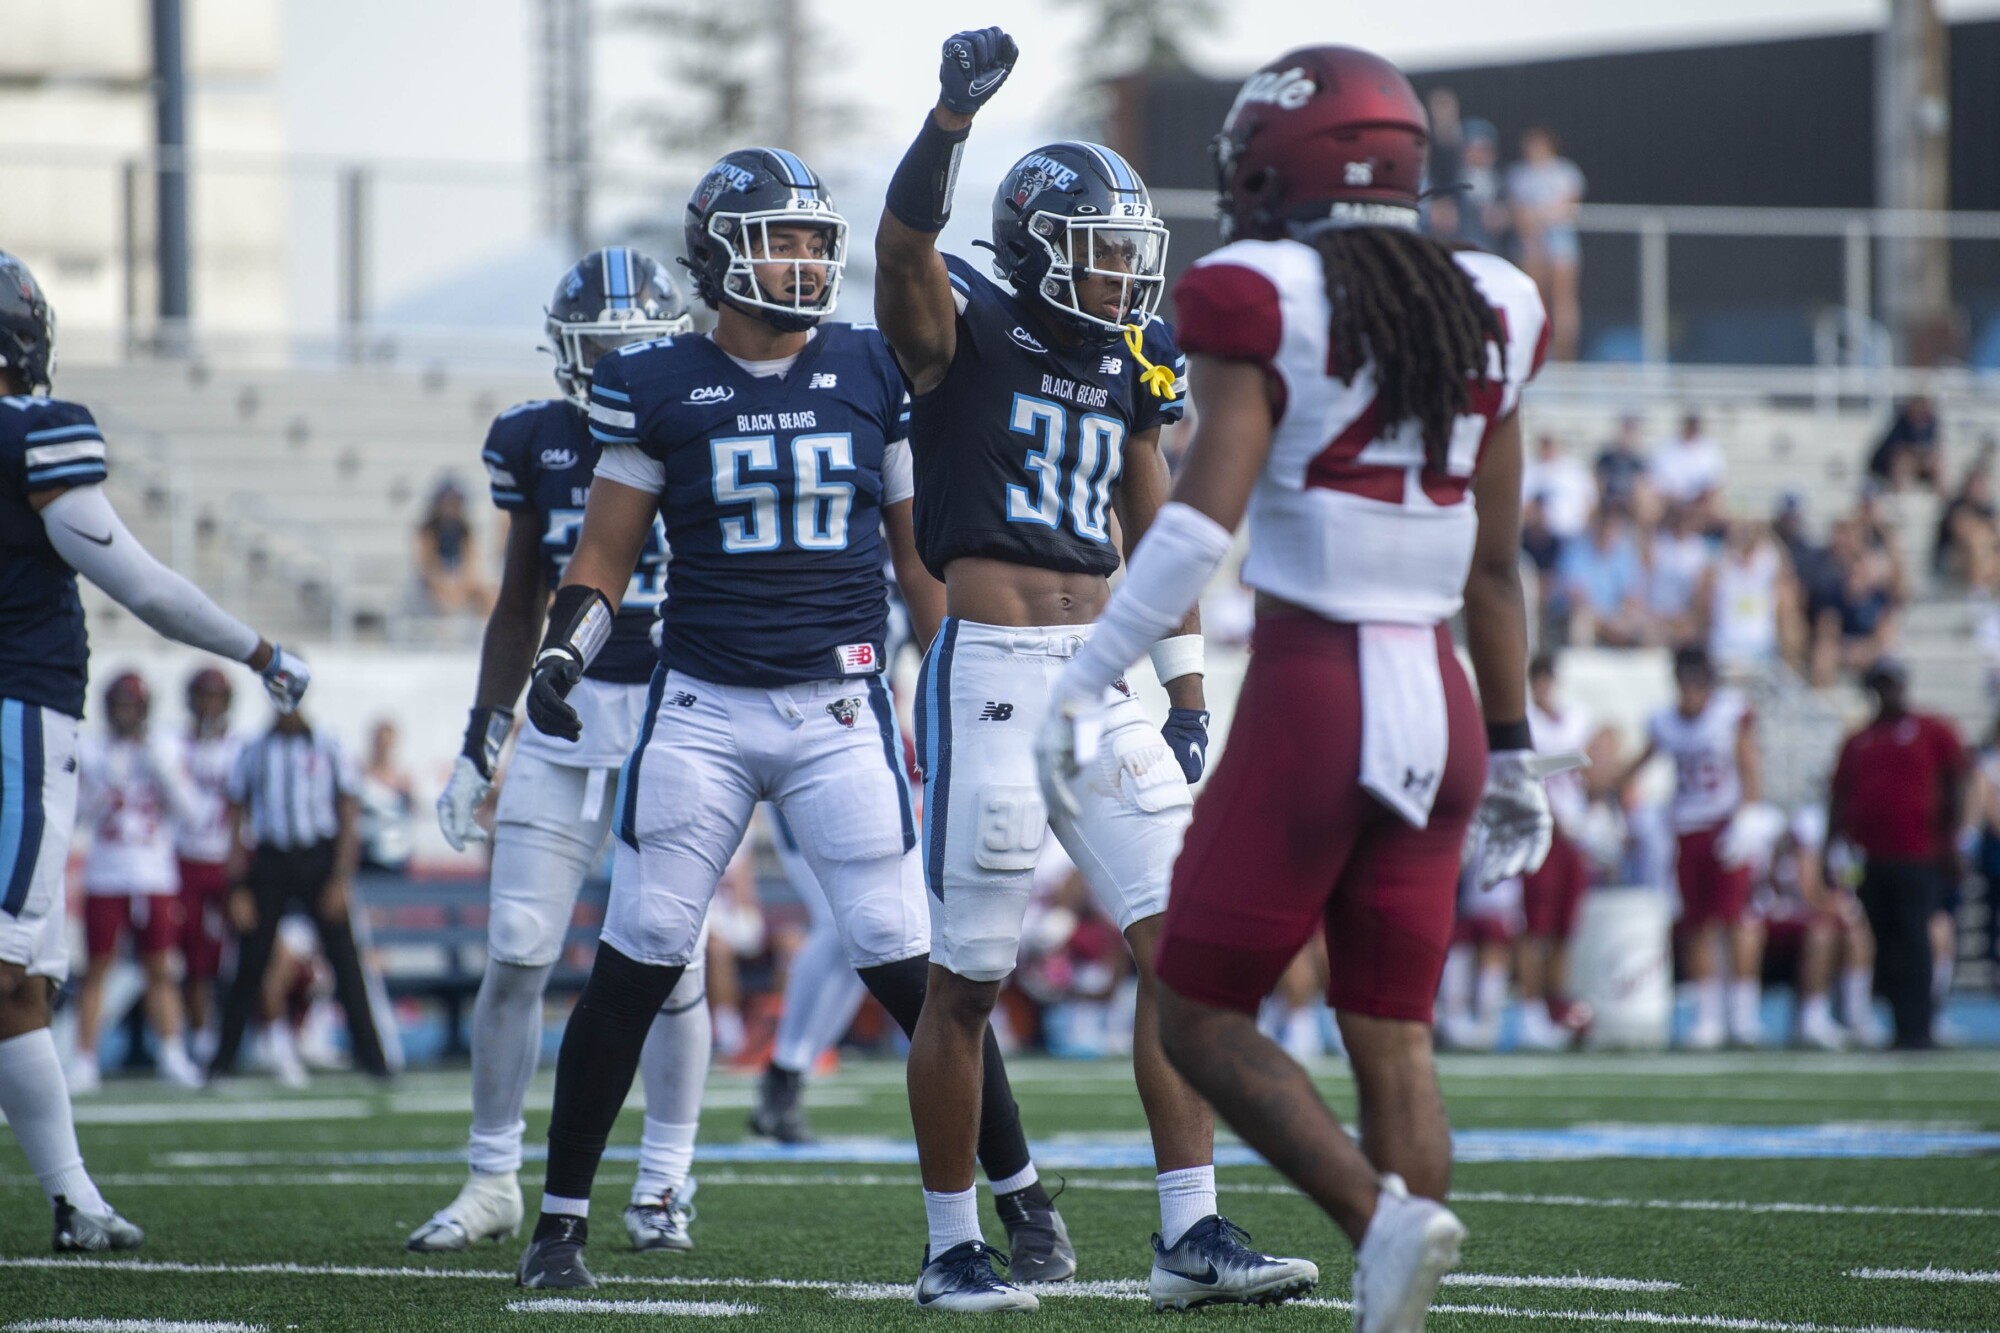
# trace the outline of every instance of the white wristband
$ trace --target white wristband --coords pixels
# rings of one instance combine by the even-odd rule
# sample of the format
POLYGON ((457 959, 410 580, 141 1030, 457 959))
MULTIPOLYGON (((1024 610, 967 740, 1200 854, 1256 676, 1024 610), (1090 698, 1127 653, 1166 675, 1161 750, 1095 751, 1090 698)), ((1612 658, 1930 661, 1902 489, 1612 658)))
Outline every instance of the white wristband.
POLYGON ((1182 676, 1204 673, 1205 643, 1202 634, 1183 634, 1159 640, 1149 649, 1149 656, 1159 681, 1163 685, 1182 676))

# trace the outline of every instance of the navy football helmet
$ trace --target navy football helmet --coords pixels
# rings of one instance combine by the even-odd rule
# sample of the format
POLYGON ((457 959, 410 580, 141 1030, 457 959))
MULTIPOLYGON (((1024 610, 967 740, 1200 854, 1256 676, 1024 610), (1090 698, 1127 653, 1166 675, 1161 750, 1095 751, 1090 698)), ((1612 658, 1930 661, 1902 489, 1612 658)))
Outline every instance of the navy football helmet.
POLYGON ((1093 342, 1117 336, 1126 325, 1145 326, 1156 313, 1163 293, 1168 230, 1154 211, 1146 185, 1119 153, 1100 145, 1071 141, 1047 145, 1022 157, 1004 177, 994 197, 992 239, 995 274, 1022 296, 1038 300, 1056 319, 1093 342), (1116 311, 1079 299, 1078 280, 1103 277, 1120 284, 1116 311))
POLYGON ((615 246, 592 251, 576 264, 559 283, 546 311, 546 331, 556 363, 555 376, 569 402, 587 411, 592 368, 601 356, 622 345, 687 332, 694 326, 687 304, 664 265, 631 247, 615 246))
POLYGON ((30 394, 48 392, 55 367, 55 315, 29 268, 16 257, 0 251, 0 366, 12 371, 30 394))
POLYGON ((784 333, 810 328, 835 310, 845 261, 848 226, 819 177, 796 155, 778 148, 751 148, 728 153, 705 173, 689 200, 685 223, 685 263, 692 273, 697 295, 714 310, 728 304, 784 333), (789 253, 786 237, 773 241, 771 229, 803 227, 818 232, 819 252, 789 253), (790 276, 774 288, 770 279, 777 266, 789 264, 790 276))

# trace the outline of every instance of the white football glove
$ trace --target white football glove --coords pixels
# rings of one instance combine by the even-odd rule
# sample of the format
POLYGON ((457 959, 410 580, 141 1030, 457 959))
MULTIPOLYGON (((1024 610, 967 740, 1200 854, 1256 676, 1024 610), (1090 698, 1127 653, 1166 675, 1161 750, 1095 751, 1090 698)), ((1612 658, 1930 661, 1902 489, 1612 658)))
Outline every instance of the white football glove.
POLYGON ((1466 863, 1478 865, 1478 884, 1482 890, 1506 879, 1527 875, 1542 867, 1553 838, 1554 822, 1543 781, 1548 775, 1586 766, 1589 760, 1575 752, 1545 755, 1522 749, 1492 752, 1485 791, 1466 838, 1465 856, 1466 863))
POLYGON ((481 773, 471 757, 461 754, 456 758, 450 780, 436 802, 440 830, 452 850, 462 852, 471 844, 487 841, 488 833, 476 821, 475 816, 491 789, 491 783, 481 773))
POLYGON ((1102 731, 1101 708, 1059 694, 1051 702, 1036 737, 1035 750, 1038 775, 1046 804, 1051 809, 1061 809, 1074 819, 1081 806, 1072 784, 1081 778, 1081 766, 1094 758, 1102 731))
POLYGON ((1760 872, 1768 867, 1772 854, 1787 828, 1787 818, 1779 807, 1763 802, 1752 802, 1738 810, 1717 841, 1716 857, 1723 867, 1731 869, 1748 866, 1760 872))
POLYGON ((258 673, 277 712, 288 714, 296 710, 311 680, 311 670, 305 661, 274 643, 269 661, 258 673))

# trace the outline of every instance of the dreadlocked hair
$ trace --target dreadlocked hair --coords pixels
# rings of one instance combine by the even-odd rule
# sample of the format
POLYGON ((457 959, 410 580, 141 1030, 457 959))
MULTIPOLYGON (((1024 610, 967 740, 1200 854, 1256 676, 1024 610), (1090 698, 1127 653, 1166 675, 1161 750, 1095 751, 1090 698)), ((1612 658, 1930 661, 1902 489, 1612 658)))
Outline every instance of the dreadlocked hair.
POLYGON ((1488 343, 1499 348, 1504 376, 1505 340, 1499 317, 1443 243, 1414 232, 1378 227, 1324 229, 1312 240, 1322 259, 1331 313, 1332 374, 1348 385, 1372 355, 1380 416, 1385 431, 1411 419, 1420 426, 1427 465, 1438 472, 1445 468, 1454 421, 1469 411, 1474 388, 1489 382, 1488 343))

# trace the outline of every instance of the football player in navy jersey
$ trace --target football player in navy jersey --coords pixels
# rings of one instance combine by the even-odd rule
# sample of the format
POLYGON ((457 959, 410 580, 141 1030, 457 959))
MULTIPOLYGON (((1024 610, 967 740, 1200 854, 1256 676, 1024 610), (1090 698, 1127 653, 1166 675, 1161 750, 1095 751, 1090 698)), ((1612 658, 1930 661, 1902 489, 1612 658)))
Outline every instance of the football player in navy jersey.
POLYGON ((105 440, 87 408, 49 396, 55 353, 53 311, 24 263, 0 252, 0 1110, 53 1206, 57 1252, 136 1249, 144 1234, 106 1203, 83 1165, 63 1073, 49 1029, 51 995, 67 975, 63 880, 77 805, 77 734, 86 692, 88 648, 76 577, 81 574, 158 633, 255 668, 281 712, 295 708, 311 676, 304 662, 225 613, 187 580, 159 563, 128 532, 102 489, 107 473, 105 440))
MULTIPOLYGON (((517 1274, 525 1287, 594 1286, 582 1259, 591 1183, 655 1013, 701 954, 700 931, 714 888, 759 800, 771 800, 796 832, 863 983, 907 1033, 923 1008, 931 932, 901 741, 882 674, 887 630, 885 542, 921 634, 936 626, 940 597, 914 552, 903 380, 885 342, 873 328, 821 322, 835 308, 848 230, 814 172, 788 151, 758 148, 729 153, 705 174, 687 206, 686 249, 697 292, 719 315, 711 337, 678 336, 623 348, 596 364, 590 395, 591 432, 603 446, 578 542, 556 594, 528 696, 529 721, 547 735, 574 739, 581 722, 569 699, 612 640, 634 565, 661 518, 672 549, 661 654, 638 743, 620 781, 614 881, 592 973, 566 1027, 559 1059, 542 1212, 517 1274)), ((1014 1245, 1052 1279, 1075 1272, 1065 1231, 1036 1176, 990 1032, 979 1151, 1014 1245)))
MULTIPOLYGON (((664 590, 667 549, 657 522, 644 536, 607 644, 571 697, 581 721, 581 737, 566 741, 529 728, 521 732, 496 811, 486 963, 472 1024, 473 1102, 469 1178, 457 1197, 408 1237, 411 1252, 462 1251, 478 1240, 517 1234, 524 1211, 519 1185, 526 1093, 540 1056, 543 994, 565 942, 579 889, 608 840, 617 775, 638 733, 657 653, 651 636, 664 590)), ((437 801, 441 830, 455 850, 487 837, 473 817, 486 797, 533 659, 537 631, 578 537, 600 446, 588 426, 589 385, 598 359, 625 345, 685 332, 693 325, 685 302, 664 267, 637 249, 611 246, 588 254, 561 278, 547 310, 547 332, 562 396, 511 406, 493 422, 483 452, 495 504, 511 518, 501 588, 485 632, 475 702, 451 780, 437 801)), ((691 1249, 688 1175, 712 1036, 699 955, 655 1020, 646 1049, 647 1108, 640 1172, 623 1219, 635 1249, 691 1249)))
POLYGON ((925 778, 925 852, 934 908, 932 1000, 912 1042, 909 1077, 930 1231, 916 1302, 935 1309, 1033 1309, 1035 1296, 1000 1278, 980 1237, 970 1175, 984 1024, 1015 959, 1036 856, 1050 825, 1125 933, 1141 981, 1134 1037, 1135 1074, 1152 1133, 1162 1217, 1148 1288, 1157 1307, 1286 1300, 1318 1281, 1313 1263, 1258 1254, 1216 1208, 1212 1111, 1167 1062, 1157 1031, 1154 957, 1170 876, 1207 746, 1199 620, 1193 612, 1151 654, 1172 706, 1163 736, 1126 689, 1108 711, 1100 750, 1108 767, 1078 811, 1047 811, 1039 791, 1033 744, 1059 671, 1087 639, 1124 551, 1134 548, 1168 495, 1159 429, 1182 414, 1181 356, 1157 311, 1168 236, 1139 177, 1115 151, 1091 143, 1052 143, 1020 158, 995 193, 990 248, 999 284, 937 248, 973 115, 1002 85, 1018 54, 1012 37, 994 28, 956 34, 944 44, 940 98, 893 178, 877 235, 876 316, 911 387, 918 547, 926 567, 947 586, 947 616, 927 655, 918 694, 918 751, 925 778))

